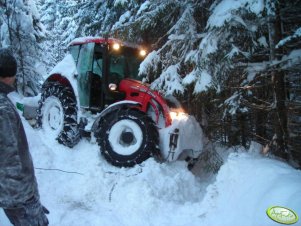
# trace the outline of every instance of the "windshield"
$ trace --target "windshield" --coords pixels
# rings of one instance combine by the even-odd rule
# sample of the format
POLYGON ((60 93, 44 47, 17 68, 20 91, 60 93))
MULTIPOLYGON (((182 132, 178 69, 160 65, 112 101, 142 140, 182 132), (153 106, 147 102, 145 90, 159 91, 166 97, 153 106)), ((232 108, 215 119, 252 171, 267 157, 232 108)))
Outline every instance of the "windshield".
POLYGON ((138 77, 138 72, 139 66, 143 59, 144 58, 139 56, 139 50, 137 49, 127 47, 123 47, 116 51, 112 51, 110 55, 110 76, 115 76, 119 78, 120 79, 127 78, 131 78, 136 80, 140 80, 143 78, 138 77))

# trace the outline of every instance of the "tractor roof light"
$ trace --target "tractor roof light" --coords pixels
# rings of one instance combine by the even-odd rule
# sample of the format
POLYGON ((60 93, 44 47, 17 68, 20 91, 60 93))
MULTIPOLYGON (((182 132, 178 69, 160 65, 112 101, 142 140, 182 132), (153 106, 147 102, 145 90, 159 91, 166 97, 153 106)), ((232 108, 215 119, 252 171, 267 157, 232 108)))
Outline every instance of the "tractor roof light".
POLYGON ((113 47, 114 50, 118 51, 120 48, 120 44, 118 43, 114 43, 112 47, 113 47))
POLYGON ((139 52, 139 54, 141 57, 145 57, 147 53, 145 49, 141 49, 139 52))

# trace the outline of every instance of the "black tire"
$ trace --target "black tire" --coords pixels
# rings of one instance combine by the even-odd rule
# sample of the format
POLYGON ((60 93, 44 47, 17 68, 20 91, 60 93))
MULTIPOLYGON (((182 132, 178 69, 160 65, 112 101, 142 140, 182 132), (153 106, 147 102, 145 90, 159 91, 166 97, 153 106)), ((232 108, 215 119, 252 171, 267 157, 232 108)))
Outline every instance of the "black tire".
POLYGON ((143 112, 133 109, 119 109, 104 116, 101 121, 96 135, 97 141, 100 147, 102 154, 108 162, 115 166, 122 167, 131 167, 142 162, 152 156, 158 157, 160 156, 160 152, 158 144, 159 140, 159 134, 154 122, 145 114, 143 112))
POLYGON ((71 88, 67 86, 64 86, 57 82, 50 82, 45 84, 42 91, 41 99, 39 103, 37 122, 38 127, 43 127, 41 128, 50 132, 49 136, 53 135, 53 138, 57 140, 61 144, 70 147, 70 148, 74 146, 78 143, 80 139, 80 135, 78 126, 77 121, 77 112, 76 99, 74 94, 71 88), (56 123, 57 125, 52 126, 55 123, 51 122, 55 116, 58 116, 59 118, 56 123), (53 116, 53 108, 57 115, 53 116))

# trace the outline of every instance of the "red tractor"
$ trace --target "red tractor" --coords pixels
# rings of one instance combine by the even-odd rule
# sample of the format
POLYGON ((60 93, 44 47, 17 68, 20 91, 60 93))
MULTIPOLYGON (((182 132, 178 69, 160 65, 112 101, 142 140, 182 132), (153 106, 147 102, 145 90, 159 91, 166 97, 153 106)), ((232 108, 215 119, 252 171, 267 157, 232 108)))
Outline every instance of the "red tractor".
POLYGON ((114 39, 90 37, 84 37, 73 40, 69 46, 69 54, 53 69, 43 85, 38 110, 37 123, 47 134, 70 148, 77 144, 81 137, 87 136, 97 141, 101 152, 107 161, 118 167, 128 167, 142 162, 151 156, 155 156, 169 161, 178 159, 179 155, 189 155, 196 158, 202 150, 202 131, 195 119, 185 114, 174 97, 165 98, 158 92, 150 89, 150 86, 139 81, 138 72, 139 66, 146 54, 145 50, 137 46, 114 39))

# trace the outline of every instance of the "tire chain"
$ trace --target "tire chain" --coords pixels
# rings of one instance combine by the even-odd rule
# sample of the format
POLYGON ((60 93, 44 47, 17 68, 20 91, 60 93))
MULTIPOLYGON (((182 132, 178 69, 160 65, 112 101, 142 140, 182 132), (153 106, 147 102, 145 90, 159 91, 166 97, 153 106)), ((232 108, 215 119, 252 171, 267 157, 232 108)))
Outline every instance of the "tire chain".
MULTIPOLYGON (((124 109, 126 108, 121 108, 114 111, 104 116, 100 122, 98 129, 95 134, 97 138, 97 141, 100 147, 102 142, 105 142, 104 146, 110 145, 108 140, 101 141, 101 133, 107 133, 107 131, 102 131, 102 128, 108 128, 110 122, 116 120, 122 116, 127 115, 134 115, 134 118, 138 120, 143 124, 148 125, 149 130, 154 132, 149 134, 144 134, 146 137, 146 142, 145 146, 151 147, 154 146, 154 148, 150 151, 149 155, 154 157, 160 161, 161 159, 160 151, 158 145, 159 140, 158 138, 159 136, 157 128, 155 124, 152 119, 143 113, 135 109, 130 108, 124 109)), ((141 163, 141 158, 144 159, 146 153, 142 152, 137 155, 134 159, 128 162, 121 163, 111 157, 108 152, 109 151, 104 150, 101 152, 107 160, 111 163, 115 165, 122 166, 126 167, 141 163)))
POLYGON ((42 127, 42 118, 43 116, 41 110, 43 106, 45 101, 49 96, 53 96, 57 97, 60 101, 63 107, 64 113, 64 127, 62 131, 57 138, 58 142, 62 144, 71 148, 72 147, 77 144, 80 139, 80 135, 78 130, 77 117, 76 100, 73 92, 70 87, 61 85, 57 82, 48 82, 43 86, 41 99, 39 102, 39 107, 37 111, 37 127, 42 127))

